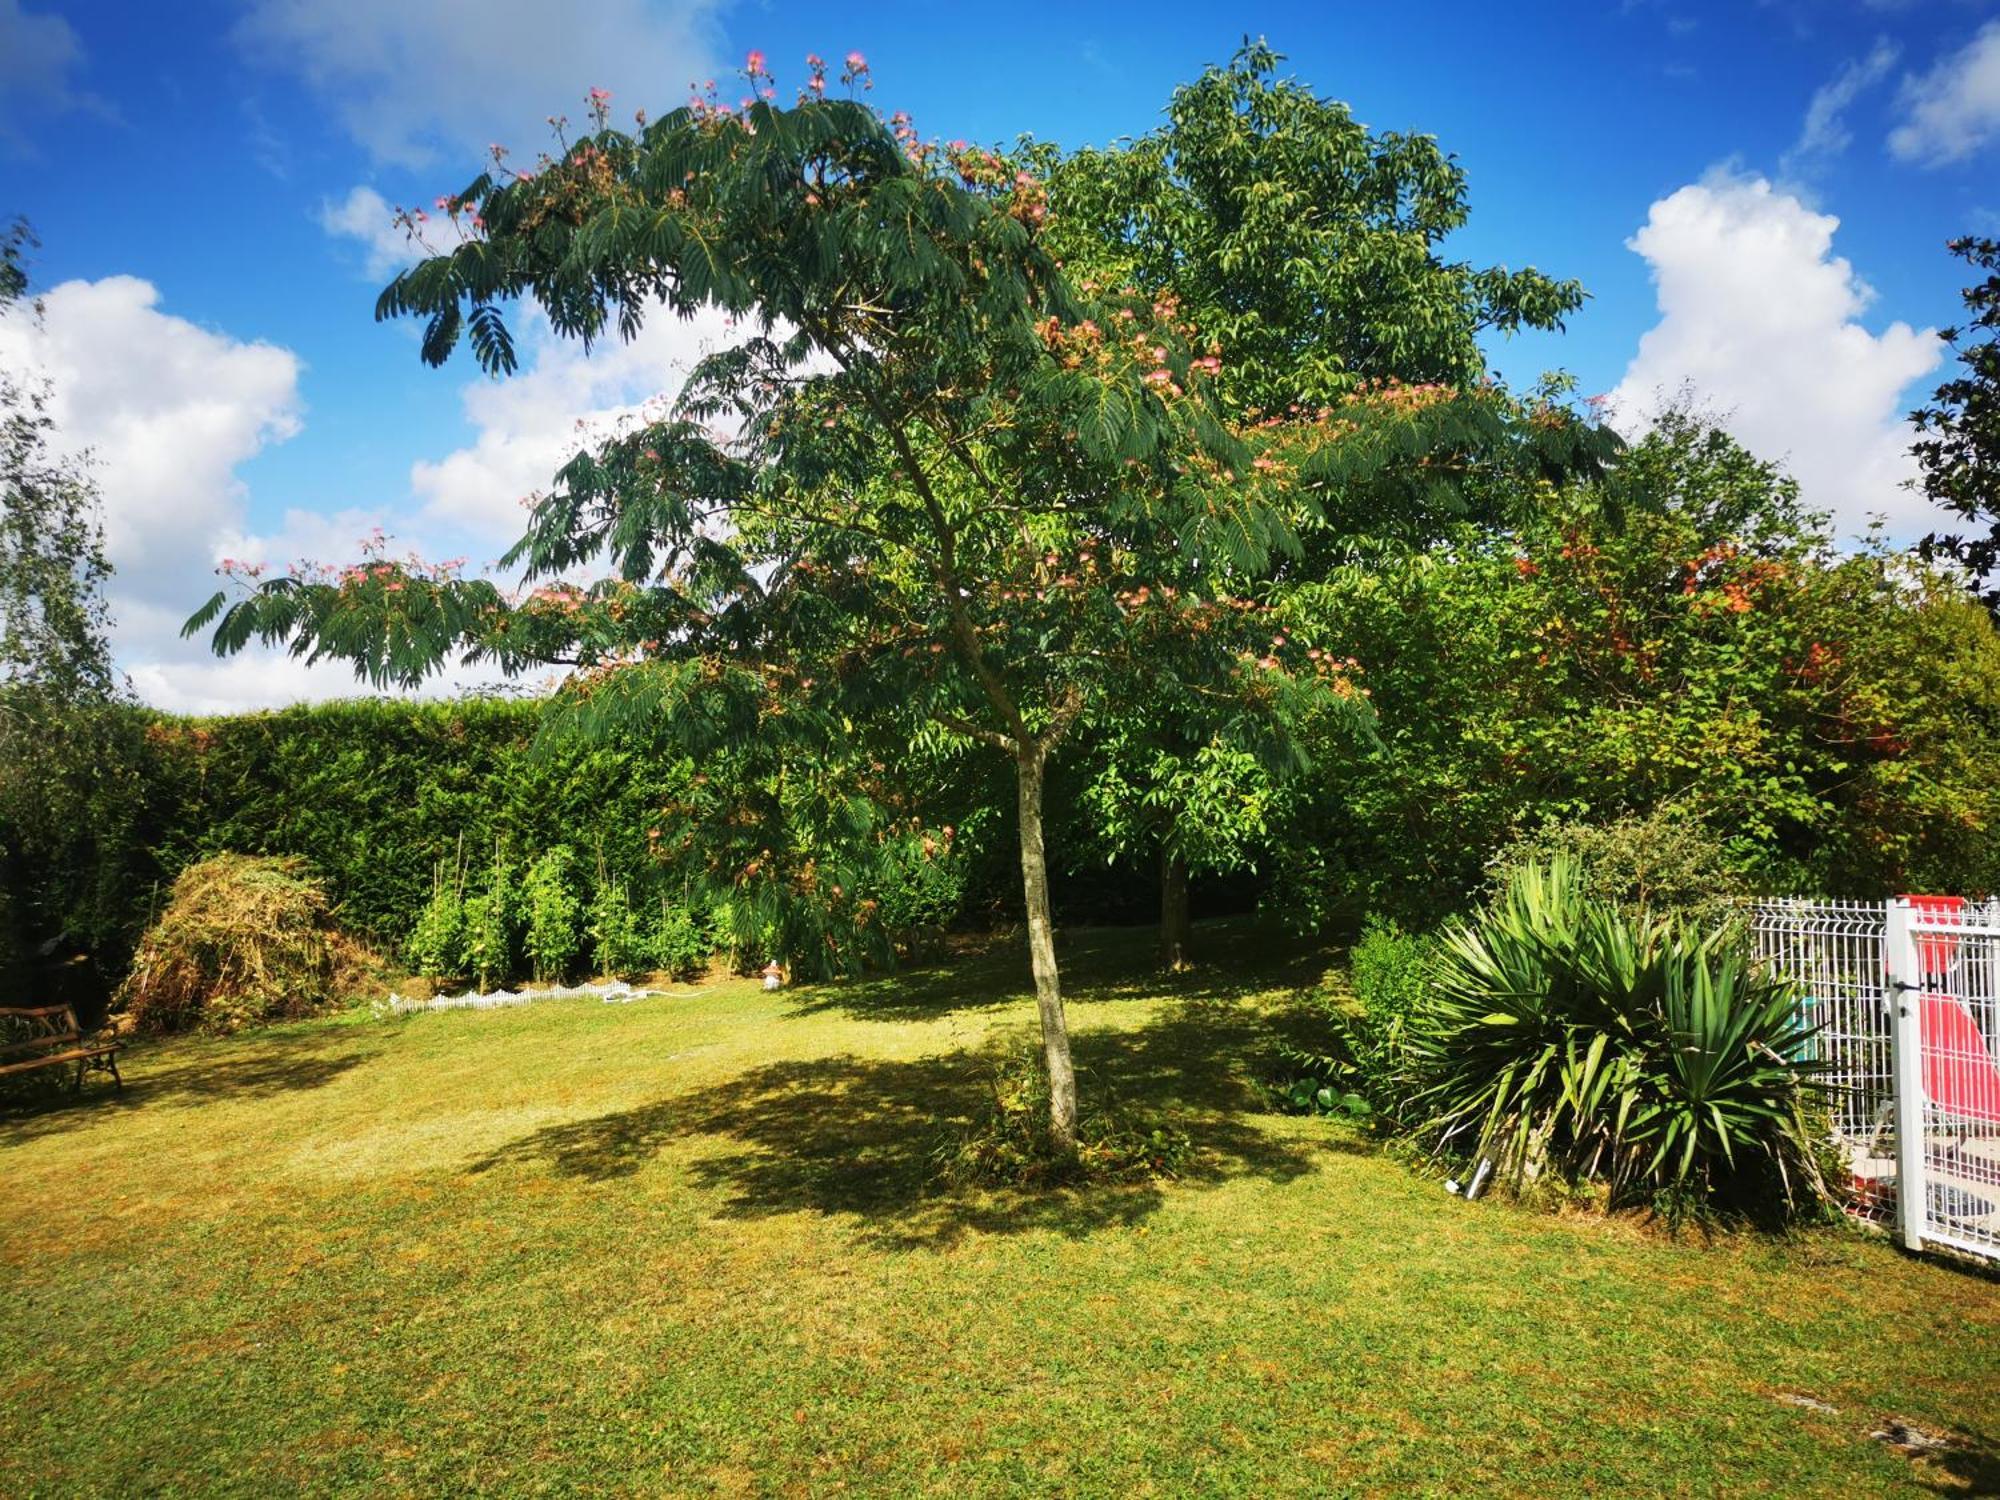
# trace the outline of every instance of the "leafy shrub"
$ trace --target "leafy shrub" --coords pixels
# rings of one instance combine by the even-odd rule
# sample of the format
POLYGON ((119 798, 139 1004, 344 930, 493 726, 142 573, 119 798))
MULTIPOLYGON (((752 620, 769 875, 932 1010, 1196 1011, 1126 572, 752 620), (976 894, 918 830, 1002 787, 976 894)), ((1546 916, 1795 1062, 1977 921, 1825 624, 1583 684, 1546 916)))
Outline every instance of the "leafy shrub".
POLYGON ((1854 551, 1826 522, 1805 516, 1792 483, 1718 432, 1680 416, 1628 449, 1601 484, 1567 487, 1537 499, 1518 525, 1401 558, 1372 558, 1291 589, 1284 608, 1300 638, 1334 642, 1358 658, 1377 713, 1375 738, 1334 725, 1306 726, 1313 771, 1287 779, 1273 824, 1287 833, 1272 851, 1273 894, 1306 928, 1359 907, 1421 915, 1456 908, 1482 885, 1484 863, 1516 832, 1555 817, 1600 824, 1665 805, 1712 836, 1727 863, 1761 890, 1871 897, 1902 890, 2000 889, 2000 748, 2000 633, 1954 579, 1882 550, 1854 551))
POLYGON ((566 846, 557 846, 546 851, 529 867, 521 893, 525 919, 524 945, 535 979, 545 982, 563 979, 577 960, 582 946, 581 905, 575 892, 573 877, 574 855, 566 846))
POLYGON ((1368 1122, 1378 1116, 1374 1101, 1357 1086, 1364 1078, 1346 1046, 1346 1017, 1334 1012, 1327 1013, 1339 1038, 1336 1051, 1318 1053, 1281 1043, 1280 1052, 1289 1072, 1273 1086, 1272 1092, 1280 1109, 1291 1114, 1328 1116, 1368 1122))
POLYGON ((1278 1084, 1279 1104, 1293 1112, 1390 1121, 1400 1115, 1408 1083, 1404 1047, 1409 1018, 1422 1000, 1436 944, 1432 937, 1407 931, 1391 919, 1371 915, 1348 958, 1347 984, 1327 983, 1311 997, 1311 1004, 1331 1030, 1332 1046, 1324 1053, 1284 1045, 1279 1052, 1292 1073, 1278 1084))
POLYGON ((508 979, 515 970, 518 896, 511 868, 497 850, 484 888, 464 902, 465 953, 463 967, 472 974, 481 989, 491 989, 508 979))
POLYGON ((421 912, 405 946, 406 958, 417 973, 429 978, 458 978, 464 973, 467 950, 467 918, 461 878, 454 873, 449 879, 441 865, 437 872, 432 896, 421 912))
POLYGON ((601 875, 586 912, 586 929, 591 943, 594 966, 599 973, 620 977, 631 977, 651 967, 651 952, 631 903, 628 889, 617 879, 601 875))
POLYGON ((1615 1203, 1644 1199, 1674 1211, 1724 1205, 1752 1211, 1792 1210, 1821 1190, 1803 1110, 1817 1089, 1806 1053, 1812 1030, 1801 1018, 1794 989, 1757 968, 1727 933, 1703 934, 1675 917, 1638 920, 1586 893, 1578 867, 1560 857, 1546 865, 1523 865, 1490 908, 1443 931, 1428 995, 1411 1017, 1407 1051, 1420 1086, 1412 1102, 1427 1115, 1421 1132, 1437 1152, 1463 1159, 1494 1158, 1497 1179, 1520 1190, 1548 1173, 1567 1183, 1602 1182, 1615 1203))
POLYGON ((956 831, 948 826, 935 836, 927 831, 886 842, 872 882, 877 918, 896 946, 914 950, 938 939, 963 908, 969 867, 958 846, 956 831))
POLYGON ((653 966, 677 979, 692 980, 704 972, 715 947, 707 925, 694 910, 684 905, 671 905, 662 897, 658 917, 648 938, 653 966))
POLYGON ((1749 889, 1740 874, 1729 867, 1716 836, 1678 807, 1661 806, 1642 816, 1630 815, 1602 823, 1551 820, 1507 844, 1488 864, 1488 896, 1501 895, 1524 865, 1547 865, 1560 857, 1577 867, 1583 895, 1616 906, 1633 921, 1676 915, 1699 927, 1723 927, 1737 920, 1749 889))
POLYGON ((1084 1090, 1075 1153, 1056 1152, 1049 1136, 1049 1086, 1038 1050, 1022 1049, 999 1058, 990 1077, 991 1099, 967 1130, 947 1136, 932 1153, 938 1180, 951 1186, 1036 1186, 1085 1180, 1126 1181, 1179 1177, 1193 1159, 1194 1147, 1186 1132, 1170 1125, 1136 1118, 1103 1099, 1103 1089, 1084 1090))
POLYGON ((311 1015, 329 1006, 362 958, 361 952, 338 932, 325 891, 300 860, 223 854, 190 867, 177 879, 163 913, 142 938, 131 973, 117 997, 134 1025, 147 1032, 230 1031, 258 1022, 311 1015))
POLYGON ((1399 1029, 1424 995, 1429 970, 1436 948, 1435 940, 1427 935, 1409 932, 1391 919, 1371 915, 1348 958, 1353 991, 1362 1011, 1378 1026, 1399 1029))

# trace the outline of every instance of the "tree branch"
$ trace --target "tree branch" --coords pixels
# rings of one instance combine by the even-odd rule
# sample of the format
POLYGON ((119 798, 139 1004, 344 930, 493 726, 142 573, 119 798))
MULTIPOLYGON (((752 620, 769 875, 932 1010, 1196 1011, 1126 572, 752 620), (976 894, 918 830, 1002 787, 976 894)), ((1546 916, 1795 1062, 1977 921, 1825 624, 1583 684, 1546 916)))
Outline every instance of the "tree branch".
POLYGON ((945 729, 1002 750, 1011 756, 1019 754, 1019 747, 1013 739, 996 731, 982 727, 957 715, 932 711, 930 718, 945 729))

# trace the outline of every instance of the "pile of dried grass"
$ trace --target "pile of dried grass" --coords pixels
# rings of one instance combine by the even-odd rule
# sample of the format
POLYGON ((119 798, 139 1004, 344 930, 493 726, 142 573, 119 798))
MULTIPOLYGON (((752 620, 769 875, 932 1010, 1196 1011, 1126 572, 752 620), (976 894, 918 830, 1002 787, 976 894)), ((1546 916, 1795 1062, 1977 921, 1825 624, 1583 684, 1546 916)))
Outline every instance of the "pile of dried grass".
POLYGON ((164 912, 143 939, 118 998, 132 1027, 148 1032, 230 1031, 259 1022, 308 1016, 327 1008, 367 963, 367 953, 338 930, 324 889, 299 859, 222 854, 189 867, 177 878, 164 912))

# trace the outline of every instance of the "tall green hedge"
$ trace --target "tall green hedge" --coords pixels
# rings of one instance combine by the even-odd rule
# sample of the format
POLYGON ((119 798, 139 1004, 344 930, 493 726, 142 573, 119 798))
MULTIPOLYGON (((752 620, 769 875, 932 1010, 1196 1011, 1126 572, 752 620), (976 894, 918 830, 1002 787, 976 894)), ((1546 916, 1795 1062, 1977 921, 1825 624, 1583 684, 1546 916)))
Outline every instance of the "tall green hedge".
POLYGON ((625 749, 565 744, 537 754, 533 744, 541 707, 532 701, 491 700, 414 704, 362 700, 218 719, 156 721, 151 737, 160 748, 174 816, 164 829, 157 857, 169 868, 222 849, 300 854, 328 879, 350 928, 378 940, 400 942, 429 894, 436 861, 456 856, 460 839, 475 862, 498 841, 522 857, 562 844, 626 872, 646 868, 649 830, 664 803, 685 792, 692 771, 688 761, 625 749))
POLYGON ((657 877, 647 839, 662 806, 684 794, 694 770, 687 760, 634 749, 568 744, 536 750, 540 706, 533 701, 476 699, 435 704, 356 700, 227 717, 186 718, 135 708, 116 709, 98 763, 76 771, 99 789, 98 801, 55 848, 0 831, 13 919, 30 946, 52 939, 98 954, 101 966, 117 968, 172 878, 193 861, 224 851, 302 856, 325 878, 346 928, 384 945, 401 945, 431 890, 435 864, 463 849, 475 865, 498 841, 519 857, 561 844, 630 878, 657 877))
POLYGON ((544 704, 530 698, 419 702, 361 699, 241 715, 189 718, 126 705, 95 712, 77 731, 91 735, 90 753, 52 758, 33 797, 0 798, 0 969, 38 970, 37 950, 89 954, 101 991, 118 982, 138 938, 181 869, 219 852, 300 856, 324 881, 344 927, 386 949, 402 950, 433 891, 437 871, 462 859, 475 887, 497 856, 519 871, 558 847, 573 854, 580 896, 604 878, 617 881, 639 912, 692 905, 744 959, 779 957, 810 972, 836 973, 879 962, 966 908, 968 882, 983 881, 1010 895, 1007 830, 979 810, 999 801, 978 769, 948 768, 888 809, 869 810, 836 786, 829 805, 812 806, 810 782, 747 752, 692 758, 647 744, 539 738, 544 704), (921 806, 961 835, 934 837, 917 814, 921 806), (40 816, 33 809, 55 804, 61 816, 40 816))

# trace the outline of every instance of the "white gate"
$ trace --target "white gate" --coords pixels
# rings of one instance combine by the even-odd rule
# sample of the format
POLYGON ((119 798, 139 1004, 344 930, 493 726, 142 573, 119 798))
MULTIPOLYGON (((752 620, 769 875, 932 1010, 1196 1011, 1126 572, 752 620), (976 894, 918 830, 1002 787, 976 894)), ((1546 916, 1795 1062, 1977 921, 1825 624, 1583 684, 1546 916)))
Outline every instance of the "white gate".
POLYGON ((1758 957, 1801 987, 1804 1015, 1819 1029, 1812 1050, 1827 1067, 1831 1136, 1851 1175, 1846 1206, 1859 1217, 1892 1226, 1910 1249, 1935 1243, 1980 1256, 2000 1259, 2000 906, 1940 897, 1906 897, 1885 903, 1779 900, 1758 903, 1751 923, 1758 957))

